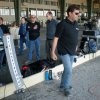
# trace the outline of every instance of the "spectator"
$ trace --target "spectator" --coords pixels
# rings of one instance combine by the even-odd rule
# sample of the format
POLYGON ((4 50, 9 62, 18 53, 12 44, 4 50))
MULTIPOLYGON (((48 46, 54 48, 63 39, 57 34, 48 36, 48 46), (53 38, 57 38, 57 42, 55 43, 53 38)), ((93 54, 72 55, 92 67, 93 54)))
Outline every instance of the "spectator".
POLYGON ((3 19, 4 18, 0 17, 0 44, 1 42, 0 47, 0 66, 4 65, 5 63, 6 65, 6 58, 5 51, 3 45, 3 37, 2 39, 3 35, 8 34, 9 34, 9 30, 7 26, 3 24, 3 19))
POLYGON ((19 27, 17 25, 16 27, 16 22, 13 22, 11 27, 10 28, 10 34, 11 34, 14 41, 15 47, 17 45, 19 48, 19 34, 18 36, 19 31, 19 27))
POLYGON ((29 48, 28 59, 25 63, 27 64, 32 62, 32 59, 34 47, 35 45, 36 53, 36 59, 37 61, 40 60, 40 24, 41 23, 37 22, 37 20, 36 16, 32 15, 31 17, 30 15, 31 22, 29 22, 27 23, 27 27, 26 28, 29 33, 29 48))
POLYGON ((20 41, 19 56, 20 55, 24 54, 23 53, 23 44, 25 43, 26 45, 26 33, 27 35, 26 26, 26 22, 24 17, 22 17, 21 20, 21 24, 19 29, 20 41))
POLYGON ((0 26, 0 70, 2 68, 2 64, 4 55, 4 50, 3 37, 3 32, 0 26))
POLYGON ((49 11, 48 13, 47 11, 46 18, 47 16, 46 29, 46 57, 49 63, 51 63, 51 64, 55 62, 51 59, 51 51, 53 39, 55 34, 57 22, 54 18, 53 20, 53 15, 51 11, 49 11))
POLYGON ((91 19, 90 18, 87 24, 88 29, 91 30, 93 29, 93 24, 91 19))

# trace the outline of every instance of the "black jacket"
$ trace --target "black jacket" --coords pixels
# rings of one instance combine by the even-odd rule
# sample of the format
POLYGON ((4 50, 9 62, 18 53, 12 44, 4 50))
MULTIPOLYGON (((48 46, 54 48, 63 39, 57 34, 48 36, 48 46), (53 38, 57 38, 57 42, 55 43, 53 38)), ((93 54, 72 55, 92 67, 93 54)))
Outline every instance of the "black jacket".
POLYGON ((6 25, 2 24, 0 26, 4 34, 9 33, 9 29, 6 25))
POLYGON ((29 40, 33 40, 37 39, 40 35, 40 23, 38 22, 33 23, 29 22, 30 23, 27 23, 26 29, 29 33, 29 40), (38 27, 36 29, 33 27, 38 27))

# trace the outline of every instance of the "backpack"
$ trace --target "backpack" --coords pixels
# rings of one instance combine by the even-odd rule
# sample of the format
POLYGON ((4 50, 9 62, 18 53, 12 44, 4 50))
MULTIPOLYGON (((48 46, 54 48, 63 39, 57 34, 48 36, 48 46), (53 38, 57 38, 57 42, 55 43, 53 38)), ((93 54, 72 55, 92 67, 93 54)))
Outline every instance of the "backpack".
POLYGON ((88 41, 85 41, 83 46, 83 50, 82 50, 84 54, 88 54, 89 52, 89 50, 88 41))
POLYGON ((95 53, 97 50, 97 45, 95 40, 94 39, 90 39, 88 43, 89 49, 90 54, 91 53, 95 53))

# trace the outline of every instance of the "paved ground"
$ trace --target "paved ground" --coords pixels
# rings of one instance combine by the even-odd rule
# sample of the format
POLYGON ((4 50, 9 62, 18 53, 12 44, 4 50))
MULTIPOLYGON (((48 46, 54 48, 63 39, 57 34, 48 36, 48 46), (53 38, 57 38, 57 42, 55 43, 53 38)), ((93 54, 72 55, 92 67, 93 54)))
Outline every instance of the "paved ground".
POLYGON ((73 88, 72 91, 72 95, 70 97, 66 97, 60 92, 59 91, 58 86, 59 88, 60 80, 45 81, 29 88, 29 90, 26 90, 26 92, 22 94, 16 95, 15 94, 5 99, 6 100, 100 100, 100 57, 96 58, 90 61, 78 66, 73 69, 73 79, 72 84, 73 88))

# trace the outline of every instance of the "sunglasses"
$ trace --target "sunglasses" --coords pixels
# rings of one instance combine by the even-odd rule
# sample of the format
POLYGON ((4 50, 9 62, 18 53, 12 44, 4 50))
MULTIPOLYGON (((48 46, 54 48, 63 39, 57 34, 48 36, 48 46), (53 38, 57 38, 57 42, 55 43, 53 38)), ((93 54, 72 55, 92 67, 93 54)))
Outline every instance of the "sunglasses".
POLYGON ((75 15, 79 15, 79 13, 75 13, 75 15))

